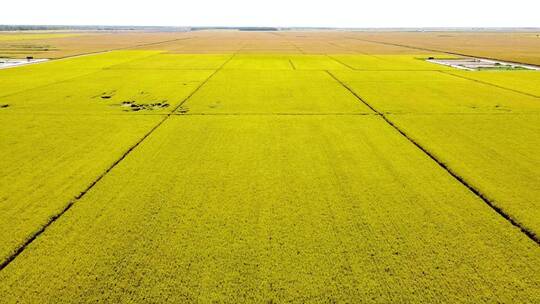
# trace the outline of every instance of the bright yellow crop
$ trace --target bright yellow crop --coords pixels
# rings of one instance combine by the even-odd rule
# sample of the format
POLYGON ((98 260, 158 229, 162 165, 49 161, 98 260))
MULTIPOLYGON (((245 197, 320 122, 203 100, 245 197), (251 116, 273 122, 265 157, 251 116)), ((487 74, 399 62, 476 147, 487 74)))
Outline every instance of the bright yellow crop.
POLYGON ((377 302, 482 302, 494 299, 504 302, 525 302, 539 298, 540 249, 377 116, 173 116, 107 176, 0 274, 0 292, 6 301, 34 302, 44 298, 54 302, 164 302, 289 302, 346 302, 352 298, 377 302))
MULTIPOLYGON (((0 71, 0 266, 0 291, 1 303, 172 302, 270 302, 533 303, 540 302, 540 246, 516 225, 532 233, 540 231, 538 198, 540 194, 540 103, 535 90, 536 73, 510 74, 464 73, 423 61, 424 55, 176 54, 159 51, 109 52, 0 71), (489 199, 491 206, 469 189, 475 189, 489 199)), ((177 50, 199 47, 204 40, 179 40, 177 50)), ((234 45, 229 41, 224 47, 246 51, 255 50, 257 43, 234 45)), ((276 49, 294 48, 293 44, 271 40, 276 49)))
POLYGON ((540 145, 540 115, 534 114, 514 115, 391 115, 390 119, 467 180, 493 201, 501 209, 534 233, 540 236, 540 166, 540 156, 538 149, 540 145))
POLYGON ((412 71, 403 72, 389 71, 381 71, 377 72, 363 71, 352 72, 348 71, 336 71, 332 73, 338 78, 349 85, 357 94, 381 112, 398 113, 507 113, 515 112, 528 113, 540 113, 540 99, 487 84, 461 78, 451 75, 435 71, 422 72, 412 71))

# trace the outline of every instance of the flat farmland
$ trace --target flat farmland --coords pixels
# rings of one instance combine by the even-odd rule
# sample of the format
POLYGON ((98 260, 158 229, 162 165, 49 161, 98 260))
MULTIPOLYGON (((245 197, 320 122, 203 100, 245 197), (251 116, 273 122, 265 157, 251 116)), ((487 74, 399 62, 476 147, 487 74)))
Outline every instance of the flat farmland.
POLYGON ((4 57, 13 58, 23 58, 27 56, 32 56, 36 58, 63 58, 82 54, 103 52, 143 46, 150 46, 156 43, 160 43, 182 39, 189 39, 191 35, 183 33, 160 33, 138 32, 134 33, 126 32, 65 32, 63 33, 37 33, 29 34, 13 33, 0 35, 0 58, 4 57))
POLYGON ((450 52, 471 56, 475 56, 540 65, 540 43, 539 32, 479 32, 475 33, 469 32, 411 32, 407 33, 401 32, 373 33, 356 33, 348 36, 354 39, 358 39, 363 42, 382 43, 391 46, 398 46, 426 50, 450 52))
POLYGON ((71 113, 86 114, 135 114, 133 113, 148 114, 148 111, 139 112, 143 109, 151 110, 152 114, 171 112, 204 81, 212 74, 213 70, 168 70, 151 72, 142 74, 134 70, 109 69, 97 71, 72 79, 10 95, 0 98, 0 103, 8 105, 4 112, 11 113, 67 114, 71 113))
POLYGON ((341 113, 373 113, 369 108, 362 104, 333 78, 327 73, 323 71, 287 71, 277 70, 273 71, 251 70, 244 71, 223 69, 219 72, 185 104, 185 108, 189 109, 189 113, 209 114, 260 113, 316 114, 341 113))
POLYGON ((208 117, 187 115, 170 119, 127 159, 114 169, 73 208, 1 274, 5 298, 32 302, 44 297, 54 301, 172 301, 234 302, 243 301, 345 301, 352 298, 365 298, 376 302, 399 301, 483 301, 495 298, 511 301, 537 299, 538 246, 521 234, 382 120, 374 116, 241 117, 233 116, 208 117))
POLYGON ((536 235, 540 235, 540 200, 540 156, 532 147, 540 146, 540 115, 530 114, 517 114, 513 115, 391 115, 389 118, 449 166, 456 169, 462 176, 478 187, 483 194, 491 199, 498 207, 518 221, 525 227, 536 235))
POLYGON ((540 74, 536 72, 526 71, 514 71, 502 73, 491 71, 484 71, 472 73, 469 73, 465 71, 452 71, 451 74, 457 76, 502 88, 521 93, 535 97, 540 98, 540 74))
MULTIPOLYGON (((354 70, 375 71, 383 71, 387 70, 392 71, 421 71, 425 70, 429 71, 448 70, 452 68, 446 66, 433 64, 424 60, 429 57, 437 55, 430 54, 426 54, 414 56, 408 55, 381 55, 335 55, 330 57, 354 70)), ((444 55, 444 59, 450 56, 444 55)))
POLYGON ((88 303, 92 302, 255 303, 330 303, 357 302, 390 303, 540 303, 540 169, 540 104, 538 71, 465 71, 425 61, 429 58, 459 58, 450 47, 430 50, 387 42, 390 33, 375 37, 368 33, 340 31, 269 32, 195 31, 179 33, 70 33, 57 37, 31 34, 22 41, 72 44, 61 57, 76 53, 85 55, 0 70, 0 298, 2 303, 88 303), (117 43, 107 35, 119 35, 117 43))
POLYGON ((28 65, 10 69, 0 69, 0 76, 2 80, 0 83, 0 96, 4 96, 34 88, 54 84, 101 70, 109 66, 153 55, 158 52, 153 51, 130 51, 126 52, 110 52, 96 55, 71 58, 68 60, 58 60, 37 64, 28 65))
POLYGON ((152 116, 130 117, 107 117, 87 115, 68 115, 8 114, 0 113, 0 121, 3 127, 0 132, 2 140, 0 144, 2 151, 1 165, 0 206, 0 257, 3 261, 12 254, 29 238, 46 224, 50 218, 61 212, 68 204, 97 178, 135 142, 141 138, 154 126, 159 122, 160 118, 152 116))
POLYGON ((56 33, 50 32, 52 33, 14 33, 0 34, 0 41, 15 41, 26 40, 47 39, 61 38, 70 37, 75 37, 83 34, 77 33, 56 33))
POLYGON ((523 113, 540 113, 540 107, 539 98, 477 81, 473 81, 438 71, 425 71, 420 72, 408 71, 357 71, 353 72, 347 71, 333 71, 333 75, 344 83, 363 99, 382 112, 393 113, 523 113))

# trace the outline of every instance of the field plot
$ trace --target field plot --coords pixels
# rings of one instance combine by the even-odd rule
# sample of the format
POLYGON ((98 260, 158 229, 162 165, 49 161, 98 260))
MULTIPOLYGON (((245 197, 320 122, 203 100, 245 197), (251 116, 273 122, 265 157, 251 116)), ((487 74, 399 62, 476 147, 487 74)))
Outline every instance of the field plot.
POLYGON ((391 120, 457 172, 477 188, 507 214, 537 235, 540 235, 540 115, 517 114, 515 115, 390 115, 391 120))
POLYGON ((58 60, 37 64, 8 69, 0 69, 0 96, 4 96, 26 90, 44 86, 95 72, 112 65, 153 55, 158 52, 153 51, 119 51, 93 55, 83 56, 66 60, 58 60))
POLYGON ((10 33, 8 34, 0 34, 0 41, 15 41, 24 40, 47 39, 58 38, 73 37, 83 35, 82 33, 36 33, 32 34, 22 33, 10 33))
POLYGON ((477 82, 434 71, 416 72, 380 71, 376 72, 358 71, 333 71, 332 74, 345 83, 361 97, 381 112, 398 113, 500 113, 519 112, 523 113, 540 112, 540 103, 538 98, 477 82))
POLYGON ((224 32, 220 33, 200 32, 199 33, 193 34, 186 33, 183 38, 176 40, 154 44, 140 46, 138 49, 150 49, 164 51, 174 54, 233 54, 239 52, 246 40, 237 36, 241 33, 228 33, 224 32))
POLYGON ((321 32, 296 32, 292 31, 282 32, 222 32, 200 31, 191 33, 185 33, 175 41, 164 42, 157 44, 150 44, 137 47, 142 49, 164 50, 175 53, 197 54, 208 53, 267 54, 286 55, 307 54, 404 54, 408 55, 425 53, 427 52, 411 48, 394 46, 357 40, 348 33, 335 31, 321 32))
POLYGON ((491 84, 512 90, 525 93, 540 98, 540 73, 535 71, 504 71, 506 72, 496 71, 468 72, 461 71, 452 71, 451 74, 491 84))
POLYGON ((363 105, 359 101, 328 74, 323 71, 280 71, 244 70, 240 71, 226 70, 221 70, 185 104, 185 108, 191 113, 219 114, 250 113, 254 114, 261 113, 317 114, 340 113, 373 113, 370 109, 363 105))
POLYGON ((210 70, 219 68, 233 55, 219 55, 209 54, 205 55, 199 54, 159 54, 154 56, 132 61, 122 64, 112 66, 111 69, 138 69, 136 70, 153 69, 163 70, 172 69, 189 69, 196 70, 203 69, 210 70))
MULTIPOLYGON (((350 54, 373 55, 382 55, 386 54, 399 55, 425 54, 426 50, 419 50, 412 48, 369 42, 356 39, 348 34, 328 37, 327 39, 331 39, 331 42, 327 42, 338 49, 332 52, 325 51, 326 54, 350 54)), ((296 43, 302 46, 305 52, 311 51, 311 49, 301 43, 296 43)), ((324 50, 328 47, 320 49, 324 50)))
POLYGON ((0 71, 0 288, 1 303, 175 302, 338 303, 346 302, 411 303, 540 303, 540 204, 540 103, 537 72, 465 72, 425 61, 427 57, 450 58, 454 55, 362 40, 369 34, 346 32, 230 32, 197 31, 186 33, 116 33, 97 34, 32 40, 27 45, 52 45, 47 54, 58 56, 131 46, 130 50, 112 51, 0 71))
POLYGON ((495 299, 502 302, 534 302, 539 300, 540 248, 503 219, 377 116, 173 116, 110 173, 0 274, 0 291, 5 301, 105 302, 199 302, 221 301, 327 302, 365 299, 374 302, 489 302, 495 299))
POLYGON ((471 56, 475 56, 540 65, 540 40, 537 33, 499 32, 479 32, 475 33, 459 32, 428 32, 420 33, 390 32, 384 33, 380 32, 364 33, 357 32, 348 36, 358 39, 366 39, 375 42, 389 43, 392 46, 398 45, 424 49, 459 53, 471 56))
POLYGON ((294 68, 298 70, 338 70, 345 69, 351 69, 328 56, 324 55, 288 55, 289 58, 294 68))
POLYGON ((212 74, 212 70, 144 70, 144 74, 136 70, 103 70, 71 80, 39 88, 27 90, 21 93, 0 98, 0 103, 9 105, 7 111, 15 113, 68 114, 66 113, 95 114, 130 114, 135 112, 146 113, 166 113, 172 111, 205 80, 212 74))
MULTIPOLYGON (((436 55, 430 54, 432 55, 419 55, 415 56, 409 55, 332 55, 331 57, 354 70, 373 71, 401 71, 399 70, 408 71, 425 71, 448 70, 454 70, 450 67, 435 64, 425 61, 425 59, 436 55)), ((443 55, 445 58, 449 55, 443 55)))
POLYGON ((27 56, 32 56, 36 58, 62 58, 84 54, 123 49, 139 46, 149 46, 181 39, 190 39, 190 35, 186 33, 164 33, 132 32, 74 32, 72 33, 25 34, 14 35, 22 38, 26 35, 36 39, 0 40, 0 57, 23 58, 27 56))
POLYGON ((165 114, 170 112, 212 74, 212 70, 145 70, 144 74, 133 70, 103 70, 111 64, 125 62, 154 55, 155 51, 127 51, 80 57, 37 66, 33 69, 21 68, 5 70, 6 79, 13 81, 0 84, 11 93, 0 97, 1 147, 2 152, 0 177, 1 184, 0 251, 0 258, 2 262, 54 216, 97 178, 125 152, 162 120, 165 116, 135 116, 130 114, 165 114), (43 82, 25 86, 16 80, 27 79, 29 75, 43 75, 43 82), (46 82, 45 71, 50 75, 58 75, 46 82), (67 75, 76 76, 66 79, 67 75))
POLYGON ((33 233, 40 229, 50 217, 60 212, 72 199, 86 188, 129 148, 134 143, 160 121, 162 117, 152 116, 127 117, 80 115, 34 115, 30 112, 21 115, 8 113, 0 109, 0 149, 2 153, 0 160, 0 261, 2 262, 33 233))
POLYGON ((256 70, 290 70, 294 69, 289 60, 288 56, 284 55, 249 55, 243 54, 234 56, 224 67, 224 69, 256 70))

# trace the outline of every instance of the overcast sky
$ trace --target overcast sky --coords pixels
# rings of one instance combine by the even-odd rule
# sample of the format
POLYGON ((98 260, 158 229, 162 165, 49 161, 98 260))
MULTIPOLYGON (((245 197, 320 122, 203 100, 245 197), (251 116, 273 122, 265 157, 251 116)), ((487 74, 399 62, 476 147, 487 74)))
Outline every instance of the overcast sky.
POLYGON ((341 27, 524 27, 540 27, 540 0, 516 0, 508 1, 494 0, 490 1, 460 0, 443 1, 411 0, 394 1, 386 0, 328 0, 324 1, 288 0, 272 0, 268 1, 244 0, 213 1, 209 0, 192 0, 188 1, 176 0, 84 0, 33 0, 17 1, 7 0, 0 4, 0 24, 87 25, 130 25, 199 26, 314 26, 341 27))

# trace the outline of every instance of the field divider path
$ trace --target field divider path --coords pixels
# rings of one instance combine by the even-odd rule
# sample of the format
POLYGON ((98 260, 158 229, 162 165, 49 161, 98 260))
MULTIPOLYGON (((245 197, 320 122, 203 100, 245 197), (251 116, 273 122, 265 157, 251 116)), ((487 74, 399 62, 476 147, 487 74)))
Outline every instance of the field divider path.
POLYGON ((82 198, 113 169, 120 163, 135 149, 165 122, 186 102, 220 70, 235 56, 231 55, 224 63, 203 81, 186 97, 175 107, 170 112, 163 114, 163 118, 137 141, 131 146, 115 161, 102 173, 95 179, 81 192, 66 204, 62 210, 56 214, 50 217, 48 221, 29 237, 20 247, 15 250, 13 254, 0 263, 0 272, 5 268, 13 261, 35 240, 60 218, 78 201, 82 198))
POLYGON ((527 96, 536 98, 540 98, 540 96, 514 89, 502 86, 485 81, 467 77, 462 75, 458 75, 453 73, 450 71, 437 70, 441 73, 462 79, 463 79, 490 86, 509 91, 516 93, 522 94, 527 96))
POLYGON ((288 59, 289 63, 294 71, 295 69, 296 71, 296 68, 294 64, 291 59, 288 59))
POLYGON ((514 226, 518 228, 530 239, 540 246, 540 238, 532 231, 525 227, 506 213, 478 189, 473 185, 468 182, 456 172, 446 164, 440 160, 432 153, 415 140, 390 120, 384 113, 379 111, 372 106, 346 84, 340 80, 328 70, 326 72, 334 79, 338 82, 352 94, 361 102, 376 113, 389 125, 430 158, 455 179, 488 205, 493 210, 514 226))
POLYGON ((356 70, 358 69, 356 69, 350 65, 330 55, 326 54, 325 55, 325 56, 338 63, 354 71, 356 70))

